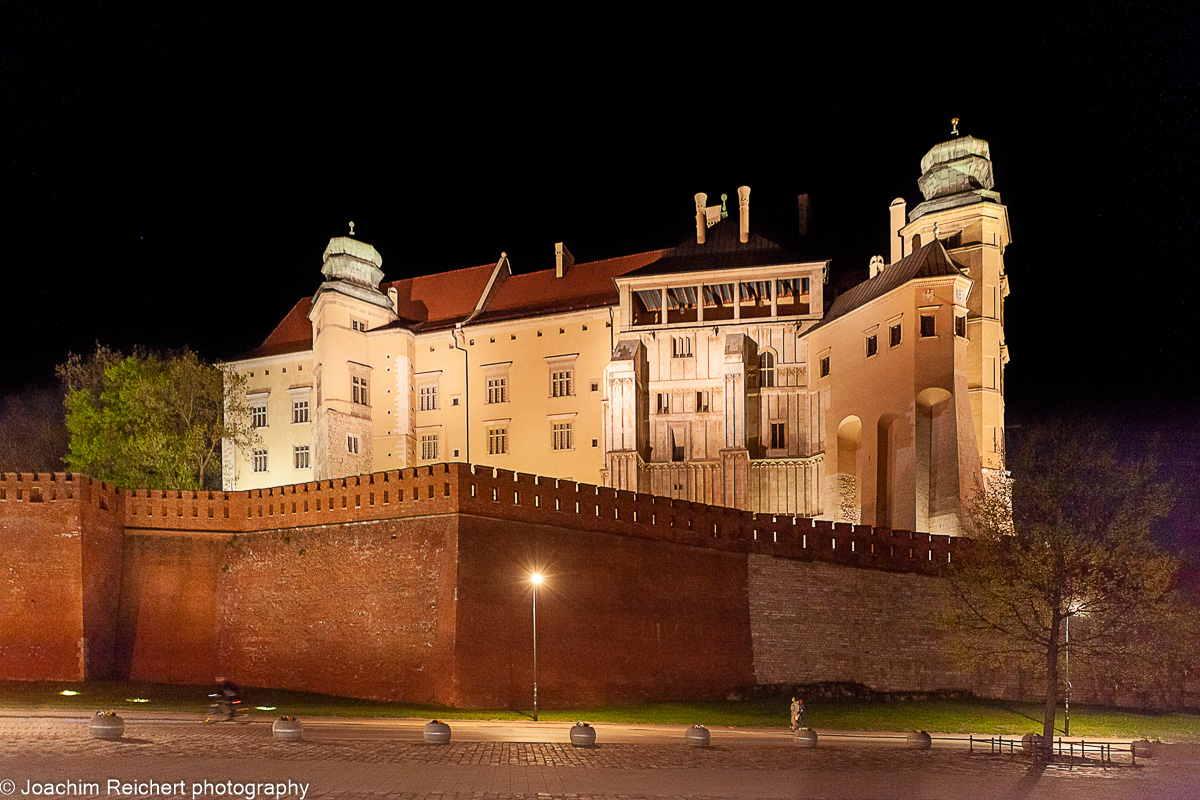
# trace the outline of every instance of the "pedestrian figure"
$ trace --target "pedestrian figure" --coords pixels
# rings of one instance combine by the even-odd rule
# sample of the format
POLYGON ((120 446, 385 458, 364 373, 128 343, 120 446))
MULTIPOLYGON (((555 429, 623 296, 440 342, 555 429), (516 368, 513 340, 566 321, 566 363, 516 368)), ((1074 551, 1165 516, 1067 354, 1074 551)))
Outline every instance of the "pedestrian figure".
POLYGON ((802 697, 798 699, 798 706, 799 728, 807 730, 807 724, 806 726, 804 702, 802 697))
POLYGON ((793 733, 798 729, 802 713, 802 702, 794 696, 791 701, 790 710, 790 727, 793 733))

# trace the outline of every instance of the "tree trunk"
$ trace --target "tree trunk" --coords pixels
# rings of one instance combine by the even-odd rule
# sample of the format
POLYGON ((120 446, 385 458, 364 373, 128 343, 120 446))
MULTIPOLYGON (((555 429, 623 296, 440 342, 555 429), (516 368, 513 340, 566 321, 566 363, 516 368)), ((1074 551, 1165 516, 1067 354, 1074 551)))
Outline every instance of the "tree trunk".
POLYGON ((1057 611, 1053 614, 1049 634, 1049 639, 1046 654, 1046 692, 1043 723, 1043 741, 1044 755, 1047 761, 1052 761, 1052 746, 1057 706, 1058 678, 1059 635, 1061 624, 1061 619, 1057 611))

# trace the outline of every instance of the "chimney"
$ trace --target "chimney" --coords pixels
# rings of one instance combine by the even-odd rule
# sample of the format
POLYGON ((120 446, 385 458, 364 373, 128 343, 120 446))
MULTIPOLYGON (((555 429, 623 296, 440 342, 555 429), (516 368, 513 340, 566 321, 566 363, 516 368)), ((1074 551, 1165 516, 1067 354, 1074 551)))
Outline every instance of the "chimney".
POLYGON ((750 187, 743 186, 738 188, 738 194, 740 214, 740 230, 739 241, 747 244, 749 235, 749 203, 750 187))
POLYGON ((810 222, 811 214, 809 195, 806 193, 797 196, 799 219, 799 236, 806 236, 810 222))
POLYGON ((704 244, 706 233, 706 205, 707 197, 706 193, 698 193, 694 196, 696 211, 695 215, 696 229, 696 240, 698 244, 704 244))
POLYGON ((393 286, 388 288, 387 295, 392 305, 392 309, 398 313, 398 291, 396 287, 393 286))
POLYGON ((885 265, 885 261, 881 255, 876 255, 871 257, 869 265, 869 278, 873 279, 875 277, 881 272, 885 265))
POLYGON ((568 269, 572 267, 575 262, 572 254, 563 242, 557 242, 555 245, 556 269, 556 278, 559 279, 563 278, 568 269))
POLYGON ((904 227, 906 219, 906 201, 902 198, 895 198, 889 206, 891 237, 891 263, 895 263, 903 257, 903 240, 899 231, 904 227))

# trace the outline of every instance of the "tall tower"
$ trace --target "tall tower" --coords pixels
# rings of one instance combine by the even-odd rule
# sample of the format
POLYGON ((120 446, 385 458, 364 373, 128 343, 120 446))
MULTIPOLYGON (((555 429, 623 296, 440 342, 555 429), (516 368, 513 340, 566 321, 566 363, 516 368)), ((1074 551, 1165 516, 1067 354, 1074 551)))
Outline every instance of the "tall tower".
POLYGON ((375 248, 350 236, 332 238, 323 254, 322 274, 325 278, 314 296, 309 317, 313 327, 313 347, 315 407, 312 419, 313 475, 317 480, 370 472, 372 463, 372 407, 384 405, 382 392, 376 392, 376 378, 373 374, 369 332, 386 325, 397 318, 391 300, 378 289, 383 277, 381 256, 375 248))
POLYGON ((1009 359, 1004 334, 1004 300, 1009 291, 1003 256, 1011 237, 1008 213, 994 187, 993 169, 988 142, 973 136, 957 136, 934 146, 921 160, 922 175, 917 183, 925 199, 908 214, 908 222, 898 231, 902 254, 910 253, 937 237, 955 261, 968 268, 973 285, 966 300, 968 342, 966 365, 971 411, 981 464, 986 477, 990 471, 1004 470, 1004 368, 1009 359))

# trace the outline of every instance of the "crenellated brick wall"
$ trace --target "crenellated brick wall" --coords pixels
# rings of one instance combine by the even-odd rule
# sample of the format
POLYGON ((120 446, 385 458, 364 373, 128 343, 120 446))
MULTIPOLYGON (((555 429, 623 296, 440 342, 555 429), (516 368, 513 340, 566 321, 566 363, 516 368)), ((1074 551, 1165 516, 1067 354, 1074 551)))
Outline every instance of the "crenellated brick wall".
POLYGON ((970 540, 742 511, 471 465, 436 465, 242 492, 120 490, 78 474, 0 475, 0 545, 9 557, 0 578, 0 678, 72 680, 110 676, 175 683, 205 683, 221 672, 247 684, 468 707, 529 706, 532 681, 532 613, 528 573, 536 567, 548 575, 538 597, 539 689, 545 707, 677 697, 719 697, 732 687, 760 683, 859 682, 880 690, 968 689, 1011 698, 1031 694, 1020 675, 963 671, 948 660, 936 618, 944 597, 937 574, 948 562, 965 557, 970 540))

